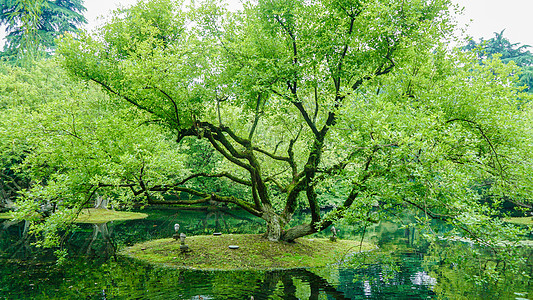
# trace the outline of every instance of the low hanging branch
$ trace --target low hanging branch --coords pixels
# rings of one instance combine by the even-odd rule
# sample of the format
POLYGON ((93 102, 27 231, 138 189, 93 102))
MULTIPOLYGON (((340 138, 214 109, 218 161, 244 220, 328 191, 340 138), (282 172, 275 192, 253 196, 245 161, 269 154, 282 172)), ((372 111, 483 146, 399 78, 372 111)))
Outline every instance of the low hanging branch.
POLYGON ((468 123, 474 126, 479 131, 483 138, 488 144, 490 148, 499 167, 499 174, 503 180, 504 177, 502 164, 499 159, 500 155, 497 152, 493 144, 486 134, 482 127, 477 123, 474 121, 466 119, 457 118, 446 121, 446 123, 451 123, 453 122, 460 121, 468 123))

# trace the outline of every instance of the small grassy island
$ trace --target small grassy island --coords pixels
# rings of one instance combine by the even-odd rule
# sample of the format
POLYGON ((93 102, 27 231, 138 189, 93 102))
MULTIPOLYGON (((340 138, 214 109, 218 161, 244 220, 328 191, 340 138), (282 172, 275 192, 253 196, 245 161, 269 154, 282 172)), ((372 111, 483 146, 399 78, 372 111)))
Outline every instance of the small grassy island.
POLYGON ((180 252, 180 242, 170 238, 150 241, 134 245, 123 250, 122 254, 144 261, 172 267, 208 270, 243 270, 250 269, 259 270, 300 268, 325 266, 337 262, 351 253, 375 249, 372 245, 351 240, 339 240, 335 242, 322 238, 298 238, 295 243, 277 242, 270 242, 259 235, 239 234, 228 234, 219 236, 194 236, 186 238, 186 243, 192 251, 184 253, 180 252), (230 249, 229 245, 237 245, 239 249, 230 249))

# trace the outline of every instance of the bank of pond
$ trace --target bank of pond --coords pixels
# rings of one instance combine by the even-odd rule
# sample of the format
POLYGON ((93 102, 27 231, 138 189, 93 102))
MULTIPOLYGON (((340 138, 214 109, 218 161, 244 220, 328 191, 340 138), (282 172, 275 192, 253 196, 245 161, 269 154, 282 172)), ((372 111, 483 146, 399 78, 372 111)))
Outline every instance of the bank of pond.
MULTIPOLYGON (((342 223, 336 224, 338 242, 329 241, 332 234, 330 230, 315 234, 293 245, 275 245, 279 251, 275 253, 266 247, 274 247, 259 238, 264 227, 262 221, 243 212, 230 210, 190 211, 178 209, 149 208, 142 211, 145 218, 98 223, 86 220, 64 239, 63 246, 70 253, 67 258, 58 262, 52 252, 35 249, 24 231, 24 222, 16 223, 4 219, 0 227, 0 299, 447 299, 533 299, 533 253, 530 242, 521 248, 519 264, 502 268, 497 259, 490 252, 464 241, 429 238, 423 228, 410 226, 415 216, 407 215, 362 228, 342 223), (175 232, 175 224, 180 224, 179 233, 186 234, 183 242, 175 232), (180 251, 180 244, 186 244, 190 251, 180 251), (231 250, 230 245, 240 247, 231 250)), ((300 214, 297 221, 309 217, 300 214)))

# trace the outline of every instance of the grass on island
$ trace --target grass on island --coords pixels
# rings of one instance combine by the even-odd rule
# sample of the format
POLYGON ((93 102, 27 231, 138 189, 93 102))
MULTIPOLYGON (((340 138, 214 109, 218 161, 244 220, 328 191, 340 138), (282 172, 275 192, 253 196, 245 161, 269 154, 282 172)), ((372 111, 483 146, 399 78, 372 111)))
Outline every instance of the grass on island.
POLYGON ((0 219, 11 219, 12 217, 12 216, 11 212, 6 212, 4 213, 0 213, 0 219))
POLYGON ((83 209, 80 213, 78 217, 75 222, 78 223, 88 223, 92 224, 103 223, 110 221, 128 220, 139 219, 144 219, 149 215, 142 213, 130 212, 109 210, 105 209, 99 209, 91 208, 89 209, 83 209))
POLYGON ((171 267, 207 270, 240 270, 252 269, 256 270, 301 268, 312 267, 319 267, 338 262, 354 252, 365 251, 376 248, 369 244, 363 243, 360 249, 360 241, 344 240, 338 240, 332 243, 329 239, 319 238, 309 239, 303 238, 297 239, 294 243, 278 242, 270 242, 259 235, 239 234, 229 234, 218 236, 194 236, 186 238, 186 243, 192 251, 185 253, 180 252, 180 242, 171 238, 149 241, 126 248, 121 253, 127 256, 151 263, 160 264, 171 267), (229 245, 238 245, 239 249, 229 249, 229 245))
POLYGON ((520 225, 533 225, 533 217, 511 217, 513 218, 508 218, 504 219, 504 221, 520 225))

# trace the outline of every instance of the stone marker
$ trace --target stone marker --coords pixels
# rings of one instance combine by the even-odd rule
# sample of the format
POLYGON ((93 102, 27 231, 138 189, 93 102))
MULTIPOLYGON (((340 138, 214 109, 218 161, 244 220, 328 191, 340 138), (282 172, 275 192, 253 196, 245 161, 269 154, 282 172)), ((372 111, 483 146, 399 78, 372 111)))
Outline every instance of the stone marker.
POLYGON ((335 242, 337 241, 337 230, 333 225, 331 228, 332 236, 330 237, 330 241, 335 242))
POLYGON ((187 252, 191 251, 190 250, 188 246, 188 245, 185 244, 185 240, 186 236, 183 232, 182 234, 181 232, 180 237, 181 242, 180 249, 182 253, 187 252))
POLYGON ((173 234, 173 238, 177 241, 180 237, 178 233, 180 226, 180 225, 176 223, 174 226, 175 233, 173 234))

